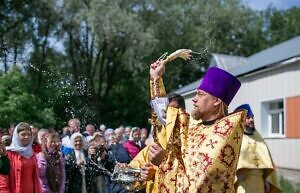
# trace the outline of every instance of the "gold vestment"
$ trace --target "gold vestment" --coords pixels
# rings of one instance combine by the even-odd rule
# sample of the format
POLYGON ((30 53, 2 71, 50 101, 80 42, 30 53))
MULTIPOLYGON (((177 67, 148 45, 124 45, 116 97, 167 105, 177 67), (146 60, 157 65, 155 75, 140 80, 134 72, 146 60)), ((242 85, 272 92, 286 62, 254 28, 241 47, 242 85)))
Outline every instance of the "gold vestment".
MULTIPOLYGON (((235 180, 237 163, 243 135, 243 128, 246 112, 242 111, 236 112, 216 121, 211 125, 206 125, 202 123, 189 125, 189 115, 180 109, 170 107, 167 109, 165 133, 163 137, 159 138, 161 145, 166 149, 167 153, 163 161, 158 167, 153 181, 147 183, 147 192, 174 193, 194 193, 198 192, 203 193, 213 192, 217 193, 222 192, 231 193, 235 192, 234 184, 235 180)), ((161 78, 155 81, 150 80, 150 89, 151 99, 165 96, 165 92, 162 79, 161 78)), ((130 167, 141 166, 145 163, 149 162, 149 147, 147 147, 130 163, 130 167)))
POLYGON ((174 108, 168 108, 166 127, 166 132, 168 137, 167 151, 167 155, 159 167, 158 172, 158 186, 159 192, 179 193, 186 192, 194 193, 199 192, 203 193, 210 192, 235 192, 234 184, 236 172, 236 168, 243 134, 243 128, 242 124, 245 117, 245 111, 240 111, 229 115, 218 120, 213 125, 205 125, 201 123, 193 127, 188 127, 188 114, 174 108), (168 121, 168 116, 175 117, 175 121, 168 121))
POLYGON ((241 149, 237 170, 238 178, 236 184, 237 189, 237 193, 250 193, 254 191, 260 193, 265 193, 265 181, 267 180, 270 186, 270 193, 276 193, 281 192, 280 188, 280 184, 277 177, 276 170, 269 151, 268 148, 263 139, 256 130, 252 135, 248 135, 244 134, 241 149))

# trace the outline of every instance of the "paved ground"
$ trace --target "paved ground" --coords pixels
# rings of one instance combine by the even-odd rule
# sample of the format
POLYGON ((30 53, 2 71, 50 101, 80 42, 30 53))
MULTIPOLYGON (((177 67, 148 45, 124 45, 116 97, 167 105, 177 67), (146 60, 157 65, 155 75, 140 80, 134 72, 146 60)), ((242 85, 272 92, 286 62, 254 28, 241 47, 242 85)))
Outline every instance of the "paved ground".
POLYGON ((295 184, 295 185, 300 191, 300 170, 291 170, 279 168, 279 171, 280 175, 284 176, 287 179, 294 184, 295 184))

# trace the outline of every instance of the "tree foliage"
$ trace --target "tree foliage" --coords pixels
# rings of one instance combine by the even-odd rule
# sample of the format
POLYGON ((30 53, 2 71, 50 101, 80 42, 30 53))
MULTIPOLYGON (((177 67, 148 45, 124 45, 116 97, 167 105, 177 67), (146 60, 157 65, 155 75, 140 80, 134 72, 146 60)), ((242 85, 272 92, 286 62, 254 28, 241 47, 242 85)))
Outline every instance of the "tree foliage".
POLYGON ((39 127, 44 126, 52 126, 56 124, 55 116, 52 108, 47 106, 41 102, 41 100, 32 93, 31 93, 29 89, 30 85, 27 85, 26 82, 27 77, 22 74, 20 68, 16 66, 13 66, 8 73, 0 77, 0 108, 1 126, 7 126, 13 122, 17 122, 26 121, 39 127))
POLYGON ((265 12, 261 13, 266 19, 265 25, 265 29, 266 39, 267 40, 269 45, 274 45, 279 43, 283 41, 294 37, 300 35, 300 27, 299 22, 300 12, 300 8, 293 7, 285 11, 275 9, 271 7, 265 12))

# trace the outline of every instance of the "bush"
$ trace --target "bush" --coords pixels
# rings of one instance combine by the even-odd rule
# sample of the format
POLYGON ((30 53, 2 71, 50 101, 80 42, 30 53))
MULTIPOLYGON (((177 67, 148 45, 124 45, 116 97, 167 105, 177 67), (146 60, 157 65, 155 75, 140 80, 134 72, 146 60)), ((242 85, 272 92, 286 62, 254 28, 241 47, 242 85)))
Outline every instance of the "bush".
POLYGON ((286 179, 282 176, 281 177, 280 182, 282 190, 282 193, 300 193, 300 190, 295 187, 290 181, 286 179))

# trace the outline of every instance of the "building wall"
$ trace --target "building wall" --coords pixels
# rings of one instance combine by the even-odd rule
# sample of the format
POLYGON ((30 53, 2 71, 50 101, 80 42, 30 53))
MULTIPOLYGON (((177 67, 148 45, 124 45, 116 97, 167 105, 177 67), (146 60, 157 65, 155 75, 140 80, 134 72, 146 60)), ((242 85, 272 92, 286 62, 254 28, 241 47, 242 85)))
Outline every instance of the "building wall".
POLYGON ((230 106, 231 110, 243 103, 249 103, 255 115, 255 124, 258 130, 265 136, 266 127, 263 130, 262 126, 266 125, 267 120, 263 120, 262 113, 262 103, 269 100, 282 99, 284 100, 285 121, 285 136, 282 138, 267 138, 266 140, 274 160, 275 164, 279 167, 295 169, 300 169, 300 162, 296 163, 300 158, 300 148, 300 114, 295 112, 297 107, 300 111, 300 88, 299 84, 300 80, 300 61, 293 63, 270 70, 240 78, 242 84, 241 88, 230 106))
POLYGON ((293 169, 299 170, 300 168, 299 146, 300 144, 299 139, 265 139, 266 144, 267 143, 272 155, 275 165, 282 168, 293 169))

